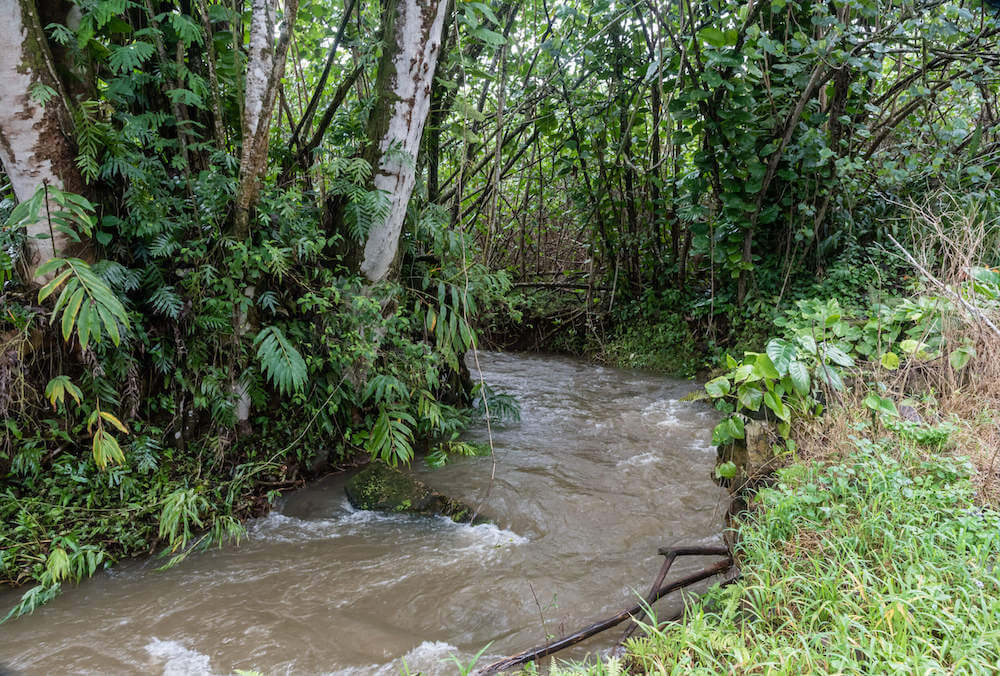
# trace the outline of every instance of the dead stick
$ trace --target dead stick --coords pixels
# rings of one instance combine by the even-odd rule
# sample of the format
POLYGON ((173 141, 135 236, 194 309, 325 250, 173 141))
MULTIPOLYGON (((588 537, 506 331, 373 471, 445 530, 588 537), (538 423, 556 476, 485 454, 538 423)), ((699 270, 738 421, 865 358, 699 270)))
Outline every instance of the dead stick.
MULTIPOLYGON (((629 619, 644 609, 644 604, 639 604, 620 612, 614 616, 595 623, 575 633, 545 645, 508 657, 493 664, 478 672, 478 676, 485 676, 509 669, 548 656, 580 642, 594 635, 617 625, 629 619)), ((654 602, 665 595, 728 570, 733 565, 729 559, 712 565, 696 573, 661 587, 655 594, 654 602)))
POLYGON ((934 276, 928 271, 891 235, 887 233, 888 238, 902 253, 907 260, 921 273, 946 293, 955 299, 975 316, 982 320, 999 338, 1000 336, 1000 329, 982 312, 969 303, 956 292, 934 276))
MULTIPOLYGON (((654 582, 645 598, 646 603, 650 606, 653 602, 654 596, 661 586, 673 563, 678 556, 697 556, 701 555, 708 556, 714 555, 730 557, 730 551, 725 547, 683 547, 679 548, 659 548, 658 553, 666 558, 654 582)), ((635 631, 638 627, 638 623, 644 620, 647 614, 644 608, 641 613, 632 620, 618 643, 621 646, 635 631)))

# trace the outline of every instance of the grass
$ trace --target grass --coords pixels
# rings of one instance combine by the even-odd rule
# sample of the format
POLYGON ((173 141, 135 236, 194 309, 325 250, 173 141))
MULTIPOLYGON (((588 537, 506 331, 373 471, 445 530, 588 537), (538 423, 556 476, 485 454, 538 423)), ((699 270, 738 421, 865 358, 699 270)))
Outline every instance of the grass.
POLYGON ((742 527, 738 554, 743 578, 734 585, 714 588, 690 603, 684 623, 649 628, 647 637, 632 640, 627 658, 589 666, 564 666, 552 673, 704 673, 996 673, 1000 660, 1000 578, 995 567, 1000 549, 1000 513, 977 506, 972 464, 968 460, 927 452, 905 439, 853 439, 850 453, 835 463, 798 463, 779 471, 775 485, 758 491, 755 508, 742 527))

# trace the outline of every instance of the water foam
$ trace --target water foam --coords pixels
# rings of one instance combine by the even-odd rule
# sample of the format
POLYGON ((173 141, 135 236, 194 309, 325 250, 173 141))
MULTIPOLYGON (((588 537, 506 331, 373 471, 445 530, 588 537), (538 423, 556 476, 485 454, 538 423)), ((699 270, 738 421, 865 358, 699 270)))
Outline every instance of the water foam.
POLYGON ((255 521, 249 529, 249 536, 273 542, 291 543, 314 539, 327 539, 339 537, 337 530, 339 523, 335 520, 327 519, 309 520, 288 516, 277 511, 273 511, 266 516, 255 521))
POLYGON ((470 536, 472 546, 485 546, 491 548, 498 548, 507 545, 519 546, 528 543, 528 538, 506 529, 501 528, 491 523, 484 523, 475 525, 463 524, 456 524, 446 517, 439 517, 443 520, 453 524, 461 534, 470 536))
POLYGON ((671 427, 680 423, 680 419, 677 414, 684 405, 676 399, 661 399, 653 402, 642 409, 642 414, 646 416, 661 418, 654 423, 657 427, 671 427))
POLYGON ((387 675, 399 673, 404 664, 409 673, 421 673, 432 674, 448 672, 454 670, 454 664, 450 670, 445 666, 450 663, 449 656, 458 654, 458 648, 450 643, 439 641, 425 641, 408 652, 396 663, 385 665, 378 673, 387 675))
POLYGON ((209 656, 186 647, 178 641, 170 640, 161 640, 154 637, 145 647, 146 652, 152 657, 163 661, 163 676, 184 676, 192 674, 212 674, 209 656))
POLYGON ((654 452, 651 451, 630 457, 618 463, 618 467, 628 466, 635 467, 639 467, 654 464, 660 460, 660 457, 654 452))

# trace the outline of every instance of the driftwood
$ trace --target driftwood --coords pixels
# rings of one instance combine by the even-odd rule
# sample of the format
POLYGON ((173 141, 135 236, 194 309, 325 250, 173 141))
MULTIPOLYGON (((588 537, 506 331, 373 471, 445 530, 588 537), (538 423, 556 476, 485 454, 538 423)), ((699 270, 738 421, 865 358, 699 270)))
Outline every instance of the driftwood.
MULTIPOLYGON (((721 548, 703 548, 712 550, 711 554, 720 551, 728 558, 698 572, 663 586, 658 587, 648 595, 645 603, 635 605, 609 618, 594 623, 572 634, 549 643, 508 657, 492 664, 477 672, 478 676, 486 676, 511 669, 553 654, 624 622, 644 615, 649 605, 666 595, 695 583, 725 572, 734 565, 728 550, 721 548)), ((674 551, 673 558, 684 552, 699 548, 679 548, 675 550, 661 550, 661 553, 674 551)), ((668 552, 668 561, 673 562, 668 552)), ((658 575, 658 582, 663 579, 658 575)))
MULTIPOLYGON (((728 548, 720 546, 713 547, 697 547, 659 548, 658 553, 666 558, 649 592, 644 599, 650 607, 655 599, 655 595, 660 588, 673 563, 678 556, 722 556, 731 557, 728 548)), ((634 617, 619 641, 620 646, 635 632, 638 627, 638 623, 645 619, 647 613, 644 608, 638 616, 634 617)))

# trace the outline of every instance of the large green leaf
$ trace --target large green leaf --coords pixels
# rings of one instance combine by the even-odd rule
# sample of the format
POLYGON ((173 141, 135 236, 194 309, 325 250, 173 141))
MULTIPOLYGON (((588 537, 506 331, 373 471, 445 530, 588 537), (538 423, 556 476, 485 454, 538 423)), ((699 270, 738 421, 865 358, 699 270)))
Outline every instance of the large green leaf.
POLYGON ((698 32, 698 35, 701 40, 706 43, 716 47, 721 47, 726 45, 726 36, 723 31, 713 27, 705 27, 698 32))
POLYGON ((306 365, 301 355, 277 326, 270 326, 262 329, 254 339, 254 343, 257 347, 257 355, 266 376, 279 390, 283 394, 301 390, 307 379, 307 370, 306 365))
POLYGON ((728 395, 731 390, 731 385, 728 379, 724 376, 720 376, 707 382, 705 385, 706 392, 714 398, 720 398, 728 395))
POLYGON ((790 421, 791 411, 775 393, 766 391, 763 395, 763 400, 766 406, 780 419, 786 422, 790 421))
POLYGON ((811 389, 811 379, 808 367, 801 362, 796 360, 789 362, 788 371, 789 378, 795 391, 802 396, 807 396, 811 389))
POLYGON ((839 348, 833 345, 824 345, 823 352, 825 357, 837 365, 845 367, 853 367, 855 363, 852 357, 851 357, 839 348))
POLYGON ((784 376, 788 371, 789 364, 796 358, 797 350, 793 344, 783 339, 775 338, 768 342, 766 349, 766 353, 780 376, 784 376))
POLYGON ((895 404, 892 400, 870 392, 863 401, 864 405, 875 412, 897 417, 900 415, 895 404))
POLYGON ((757 385, 748 383, 741 384, 737 391, 737 395, 740 405, 747 409, 755 412, 759 410, 762 399, 762 391, 757 385))
POLYGON ((754 373, 761 377, 773 380, 779 379, 781 375, 776 368, 769 356, 765 354, 757 354, 754 363, 754 373))

